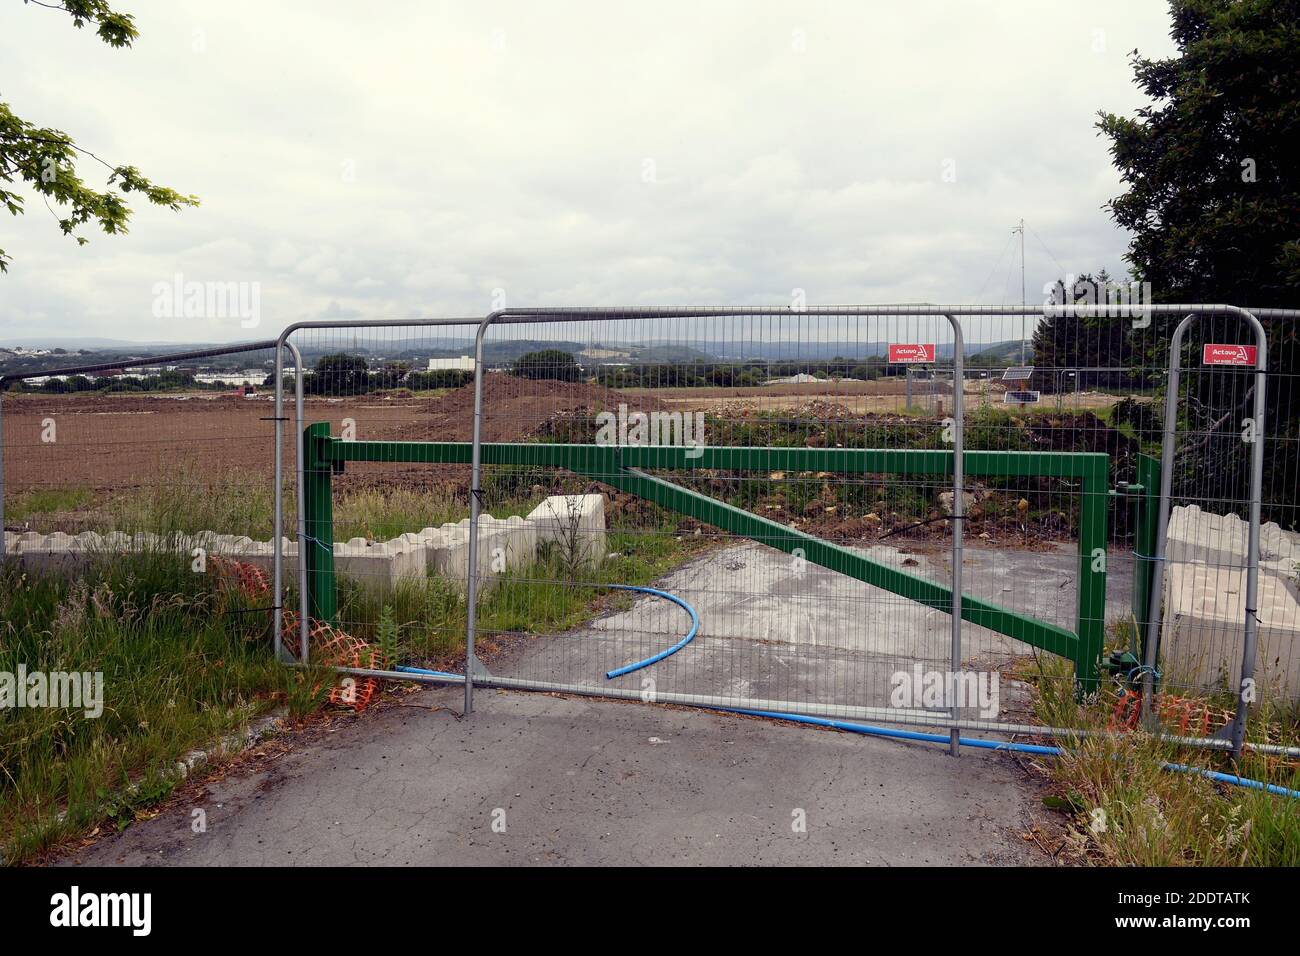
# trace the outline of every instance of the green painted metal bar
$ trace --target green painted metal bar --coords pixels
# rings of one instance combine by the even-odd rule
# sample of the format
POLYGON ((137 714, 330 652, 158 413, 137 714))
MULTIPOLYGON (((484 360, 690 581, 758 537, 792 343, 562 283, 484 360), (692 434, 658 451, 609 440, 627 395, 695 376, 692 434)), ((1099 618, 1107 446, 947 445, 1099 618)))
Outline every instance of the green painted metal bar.
POLYGON ((1082 479, 1082 499, 1080 511, 1078 606, 1076 621, 1079 644, 1076 662, 1076 680, 1083 694, 1095 692, 1100 686, 1100 663, 1105 641, 1107 526, 1109 503, 1109 463, 1106 455, 1089 455, 1082 479))
MULTIPOLYGON (((952 589, 873 560, 825 540, 633 469, 614 475, 587 474, 607 484, 732 533, 747 537, 787 553, 802 550, 805 560, 946 613, 952 613, 952 589)), ((1079 640, 1073 632, 966 594, 962 598, 962 619, 1078 662, 1079 640)))
POLYGON ((337 592, 335 578, 333 547, 332 475, 336 466, 333 453, 337 442, 329 436, 329 423, 314 423, 304 430, 304 493, 305 525, 308 541, 301 543, 299 559, 306 558, 309 613, 314 620, 334 622, 337 612, 337 592))
MULTIPOLYGON (((676 470, 823 471, 845 474, 902 474, 943 476, 952 472, 952 452, 945 450, 793 448, 622 446, 528 443, 483 443, 482 450, 484 464, 569 467, 573 462, 584 467, 611 460, 615 467, 676 470)), ((963 461, 969 475, 983 477, 1053 477, 1085 479, 1098 467, 1108 468, 1108 456, 1102 453, 1072 452, 1020 452, 967 450, 963 461)), ((465 443, 334 440, 333 460, 400 463, 469 463, 471 445, 465 443)))
MULTIPOLYGON (((824 540, 644 473, 639 469, 775 471, 824 471, 842 474, 903 474, 940 476, 952 473, 953 453, 940 449, 856 449, 716 447, 616 446, 529 443, 487 443, 480 446, 484 464, 565 468, 728 531, 788 552, 801 549, 806 560, 947 613, 951 610, 951 589, 862 556, 824 540)), ((967 475, 982 477, 1053 477, 1078 479, 1082 485, 1077 633, 984 600, 963 594, 962 619, 1075 661, 1081 691, 1095 690, 1099 677, 1099 661, 1104 641, 1106 524, 1109 489, 1109 458, 1101 453, 968 451, 963 455, 967 475)), ((328 438, 328 424, 309 428, 318 462, 316 494, 308 494, 309 525, 332 536, 332 517, 319 489, 327 489, 330 466, 341 468, 346 461, 443 464, 469 464, 473 447, 468 443, 375 441, 350 441, 328 438)), ((322 589, 317 607, 327 619, 335 613, 332 554, 317 550, 308 567, 313 594, 322 589)), ((322 533, 308 532, 323 542, 322 533)))

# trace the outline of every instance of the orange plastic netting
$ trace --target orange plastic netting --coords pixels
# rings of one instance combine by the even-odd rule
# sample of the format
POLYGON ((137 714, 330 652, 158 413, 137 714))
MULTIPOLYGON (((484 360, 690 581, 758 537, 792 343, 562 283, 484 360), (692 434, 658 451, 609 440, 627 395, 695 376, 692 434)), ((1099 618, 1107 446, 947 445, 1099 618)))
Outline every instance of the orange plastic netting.
MULTIPOLYGON (((377 648, 326 622, 311 620, 308 635, 311 660, 327 666, 375 669, 382 669, 386 664, 377 648)), ((233 590, 252 598, 264 598, 272 592, 264 570, 250 563, 214 555, 207 558, 223 588, 233 590)), ((328 698, 330 703, 360 712, 368 706, 379 687, 378 679, 364 676, 344 675, 337 686, 332 688, 328 698)), ((286 610, 282 616, 281 636, 284 643, 296 657, 301 657, 301 644, 298 614, 286 610)))

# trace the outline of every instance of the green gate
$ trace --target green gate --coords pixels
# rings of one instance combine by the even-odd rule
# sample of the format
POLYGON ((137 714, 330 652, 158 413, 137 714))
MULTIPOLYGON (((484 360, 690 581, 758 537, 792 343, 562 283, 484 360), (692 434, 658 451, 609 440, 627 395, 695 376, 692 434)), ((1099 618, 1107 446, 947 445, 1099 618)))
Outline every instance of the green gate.
MULTIPOLYGON (((717 470, 831 472, 843 475, 945 476, 953 473, 952 451, 820 448, 617 446, 533 443, 482 443, 483 464, 563 468, 723 530, 789 553, 801 548, 805 560, 940 611, 952 613, 951 588, 884 564, 832 543, 659 478, 647 470, 691 473, 717 470)), ((961 619, 1073 661, 1079 690, 1086 693, 1097 689, 1104 638, 1106 583, 1105 556, 1109 494, 1109 457, 1104 453, 967 450, 963 460, 966 476, 988 478, 1054 478, 1079 481, 1081 488, 1080 530, 1078 544, 1078 600, 1073 631, 965 593, 961 598, 961 619)), ((332 476, 350 461, 401 464, 471 464, 471 443, 343 440, 330 435, 328 422, 309 425, 304 434, 304 514, 307 537, 305 545, 309 612, 315 619, 333 621, 338 613, 333 550, 332 476)))

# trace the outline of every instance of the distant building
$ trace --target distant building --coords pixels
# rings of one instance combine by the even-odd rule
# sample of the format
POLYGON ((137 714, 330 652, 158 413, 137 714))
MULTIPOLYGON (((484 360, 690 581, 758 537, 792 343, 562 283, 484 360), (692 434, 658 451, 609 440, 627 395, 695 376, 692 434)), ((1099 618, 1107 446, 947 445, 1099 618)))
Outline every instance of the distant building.
POLYGON ((473 357, 465 356, 451 358, 432 358, 428 359, 427 371, 460 371, 473 372, 475 368, 473 357))
POLYGON ((259 385, 265 380, 267 372, 260 370, 250 369, 236 372, 208 372, 195 375, 195 379, 198 384, 209 385, 229 385, 233 386, 248 385, 259 385))
POLYGON ((768 385, 791 384, 801 384, 825 381, 807 373, 799 373, 792 376, 768 380, 764 384, 768 385))

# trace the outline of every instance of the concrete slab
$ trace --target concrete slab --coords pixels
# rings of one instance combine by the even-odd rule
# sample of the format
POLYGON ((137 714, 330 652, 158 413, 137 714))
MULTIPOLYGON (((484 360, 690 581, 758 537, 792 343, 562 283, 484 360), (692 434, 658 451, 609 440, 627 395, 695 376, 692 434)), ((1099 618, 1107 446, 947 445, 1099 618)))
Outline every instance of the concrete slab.
MULTIPOLYGON (((573 632, 531 642, 515 655, 490 667, 495 674, 541 681, 646 691, 650 679, 656 692, 727 696, 742 707, 746 700, 777 700, 889 707, 893 674, 919 663, 927 670, 948 670, 951 643, 949 615, 786 555, 753 542, 706 554, 655 583, 693 605, 701 617, 701 630, 690 646, 648 668, 606 681, 605 672, 650 656, 678 641, 689 627, 689 616, 675 605, 655 597, 638 598, 628 610, 609 615, 573 632)), ((965 591, 1044 619, 1073 627, 1077 597, 1074 585, 1077 555, 1069 548, 1044 554, 971 547, 965 554, 965 591)), ((995 669, 1033 650, 1028 646, 967 622, 963 635, 965 668, 995 669)), ((879 545, 864 551, 874 559, 940 582, 951 580, 947 555, 926 556, 879 545)), ((1112 616, 1127 615, 1131 582, 1131 562, 1111 561, 1112 616)), ((1003 682, 1002 710, 1016 710, 1024 701, 1015 684, 1003 682)))
MULTIPOLYGON (((1016 834, 1029 826, 1037 799, 1015 762, 1003 755, 970 752, 956 761, 940 749, 698 711, 521 693, 483 692, 471 720, 459 720, 452 711, 394 707, 367 716, 297 748, 251 775, 232 775, 213 781, 200 803, 180 805, 73 855, 66 863, 145 865, 1022 865, 1048 862, 1016 834), (206 810, 207 833, 191 832, 193 807, 206 810), (791 828, 800 811, 806 817, 806 833, 791 828), (504 812, 504 833, 492 828, 504 812)), ((459 690, 428 690, 406 702, 457 707, 459 690)))

